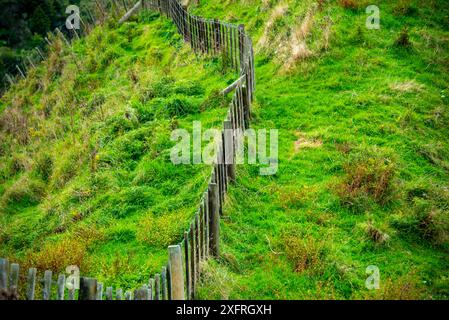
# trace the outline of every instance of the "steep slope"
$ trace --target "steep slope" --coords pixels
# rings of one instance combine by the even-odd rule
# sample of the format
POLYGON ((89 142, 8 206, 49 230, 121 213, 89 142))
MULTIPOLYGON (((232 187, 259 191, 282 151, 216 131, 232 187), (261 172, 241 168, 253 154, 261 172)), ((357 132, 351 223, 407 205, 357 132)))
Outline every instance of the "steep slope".
POLYGON ((166 246, 178 241, 198 206, 200 197, 206 185, 211 170, 206 166, 174 166, 170 160, 170 150, 174 143, 170 139, 171 130, 178 128, 192 129, 192 121, 199 120, 204 128, 219 126, 227 111, 227 103, 218 92, 237 77, 233 74, 224 72, 218 59, 198 59, 178 36, 172 23, 156 14, 142 13, 138 18, 119 27, 112 20, 95 28, 89 36, 75 43, 72 50, 66 47, 60 39, 54 39, 49 58, 22 81, 5 93, 1 100, 0 129, 0 256, 20 263, 22 268, 37 266, 40 272, 47 269, 60 272, 70 265, 79 265, 82 274, 96 277, 107 285, 121 286, 125 291, 147 282, 149 274, 157 272, 166 261, 166 246))
POLYGON ((449 55, 448 10, 445 1, 380 1, 381 30, 370 30, 365 27, 367 1, 225 1, 209 0, 193 10, 203 16, 243 22, 256 43, 257 106, 252 124, 254 128, 279 129, 279 172, 271 177, 261 177, 256 167, 248 165, 238 166, 238 183, 231 188, 222 226, 222 259, 207 263, 200 293, 201 298, 287 299, 412 298, 445 299, 449 297, 448 259, 449 211, 449 182, 448 107, 449 55), (365 284, 368 266, 377 266, 380 274, 380 290, 368 290, 365 284))

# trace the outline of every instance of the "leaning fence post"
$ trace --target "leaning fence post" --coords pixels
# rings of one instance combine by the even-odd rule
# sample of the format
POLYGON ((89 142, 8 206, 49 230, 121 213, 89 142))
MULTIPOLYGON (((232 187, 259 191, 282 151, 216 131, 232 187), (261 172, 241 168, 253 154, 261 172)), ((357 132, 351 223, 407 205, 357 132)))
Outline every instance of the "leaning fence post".
POLYGON ((182 259, 181 246, 177 245, 169 246, 168 250, 169 252, 169 261, 171 280, 171 296, 172 300, 185 300, 184 287, 184 280, 182 266, 182 259))
POLYGON ((80 284, 79 295, 78 300, 96 300, 97 298, 97 280, 92 278, 89 278, 84 277, 80 278, 80 284))
POLYGON ((24 78, 25 80, 25 75, 24 74, 18 65, 15 66, 16 68, 19 72, 23 79, 24 78))
POLYGON ((210 233, 209 238, 210 236, 209 244, 210 242, 210 252, 214 257, 218 257, 220 253, 219 246, 220 217, 219 210, 219 204, 218 185, 215 183, 209 183, 209 218, 210 224, 209 229, 210 233))
POLYGON ((26 292, 26 296, 27 300, 34 300, 35 289, 36 277, 37 269, 35 268, 31 268, 28 270, 27 287, 26 292))

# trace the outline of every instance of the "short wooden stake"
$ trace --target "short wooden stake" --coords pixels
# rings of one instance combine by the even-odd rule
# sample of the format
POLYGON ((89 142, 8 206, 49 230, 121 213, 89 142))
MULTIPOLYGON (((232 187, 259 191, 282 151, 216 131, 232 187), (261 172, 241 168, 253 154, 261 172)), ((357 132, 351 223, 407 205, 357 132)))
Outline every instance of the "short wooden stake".
POLYGON ((37 269, 35 268, 30 268, 28 271, 27 283, 26 296, 27 300, 34 300, 35 290, 36 279, 37 269))
POLYGON ((218 185, 215 183, 210 183, 209 186, 209 227, 210 237, 209 241, 210 245, 210 251, 211 255, 215 257, 219 257, 220 253, 219 243, 220 223, 219 204, 218 185))
POLYGON ((97 300, 97 280, 92 278, 81 277, 80 280, 80 287, 78 300, 97 300))
POLYGON ((169 252, 169 261, 171 280, 171 296, 172 300, 185 300, 184 287, 184 279, 182 267, 182 257, 181 246, 177 245, 169 246, 168 250, 169 252))

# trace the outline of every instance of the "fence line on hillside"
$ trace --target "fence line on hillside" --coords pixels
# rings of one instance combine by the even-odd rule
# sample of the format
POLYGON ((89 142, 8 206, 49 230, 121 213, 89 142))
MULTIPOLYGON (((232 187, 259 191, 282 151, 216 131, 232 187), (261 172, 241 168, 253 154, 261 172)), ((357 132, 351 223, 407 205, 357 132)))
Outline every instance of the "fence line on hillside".
MULTIPOLYGON (((70 289, 65 295, 65 275, 59 275, 56 282, 57 289, 56 294, 52 292, 53 276, 50 270, 45 271, 43 279, 38 280, 35 267, 28 270, 26 293, 24 298, 32 300, 36 297, 35 291, 36 283, 41 284, 42 300, 55 299, 103 300, 103 296, 108 300, 174 300, 195 299, 200 278, 202 263, 210 257, 220 257, 220 217, 223 213, 225 197, 230 183, 234 182, 236 178, 235 157, 238 146, 237 135, 249 127, 251 115, 251 104, 253 100, 255 88, 254 55, 251 38, 245 33, 243 25, 238 26, 215 20, 208 20, 192 15, 180 4, 179 0, 141 0, 126 13, 134 13, 136 5, 142 9, 157 11, 173 20, 179 32, 197 54, 219 56, 223 58, 223 63, 236 69, 240 74, 240 78, 222 92, 223 94, 234 93, 223 126, 217 152, 217 157, 212 169, 207 188, 203 194, 199 207, 180 243, 168 247, 168 263, 145 284, 136 290, 123 292, 122 288, 116 288, 115 293, 112 287, 103 288, 103 284, 92 278, 81 277, 79 290, 70 289)), ((19 264, 11 264, 5 259, 0 259, 0 298, 10 299, 19 298, 18 294, 19 264)))

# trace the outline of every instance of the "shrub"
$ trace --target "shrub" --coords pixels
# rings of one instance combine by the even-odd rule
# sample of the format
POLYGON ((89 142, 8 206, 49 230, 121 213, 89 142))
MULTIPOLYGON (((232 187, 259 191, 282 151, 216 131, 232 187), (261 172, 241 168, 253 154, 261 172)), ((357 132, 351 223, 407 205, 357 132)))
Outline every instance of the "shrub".
POLYGON ((138 240, 154 246, 165 247, 174 244, 182 233, 183 226, 179 224, 183 219, 183 214, 179 212, 173 212, 171 213, 167 213, 160 216, 156 216, 153 214, 148 214, 141 220, 140 227, 138 231, 138 240))
POLYGON ((337 191, 342 203, 356 210, 363 209, 370 200, 372 200, 381 206, 392 200, 394 193, 394 181, 396 170, 395 165, 391 159, 379 153, 379 150, 374 150, 374 153, 370 153, 366 154, 363 152, 351 157, 344 166, 344 170, 346 174, 342 183, 337 186, 337 191))
POLYGON ((34 169, 37 175, 44 181, 48 181, 52 173, 53 169, 53 158, 47 153, 43 153, 38 156, 34 164, 34 169))
POLYGON ((407 199, 410 203, 411 209, 408 213, 393 220, 392 225, 405 234, 425 240, 435 245, 440 245, 449 244, 449 201, 448 193, 445 189, 430 185, 422 185, 411 188, 407 192, 407 199))
POLYGON ((410 47, 411 45, 411 43, 409 39, 409 35, 408 28, 406 27, 404 27, 401 31, 398 37, 395 41, 395 45, 399 47, 410 47))
POLYGON ((358 9, 359 5, 357 2, 357 0, 339 0, 338 2, 340 6, 346 9, 358 9))
POLYGON ((0 202, 2 206, 7 206, 20 204, 23 205, 28 205, 38 203, 41 199, 45 193, 45 187, 42 182, 37 180, 33 179, 27 175, 23 175, 11 186, 5 190, 0 202))
POLYGON ((401 15, 405 16, 410 15, 416 12, 416 8, 413 7, 411 3, 411 0, 399 0, 396 5, 393 9, 393 13, 396 15, 401 15))
POLYGON ((166 109, 170 118, 172 118, 176 116, 181 117, 189 114, 193 114, 199 112, 199 107, 192 103, 192 102, 181 96, 175 96, 170 98, 169 97, 166 107, 166 109))
POLYGON ((419 300, 424 298, 424 292, 425 292, 420 280, 412 273, 406 276, 403 276, 395 280, 389 278, 385 280, 380 282, 380 289, 371 291, 365 294, 365 299, 388 300, 419 300))
POLYGON ((322 265, 325 254, 323 243, 319 242, 312 237, 302 238, 298 236, 294 235, 282 236, 282 241, 284 245, 284 249, 288 260, 293 264, 293 268, 294 272, 301 273, 307 270, 314 271, 319 271, 322 265))
POLYGON ((94 242, 102 240, 104 236, 102 232, 94 228, 87 226, 81 226, 74 230, 73 233, 66 235, 65 238, 51 242, 47 242, 41 249, 41 250, 35 253, 31 253, 28 259, 29 263, 40 270, 51 270, 54 272, 63 271, 67 266, 74 265, 80 267, 85 271, 87 266, 84 262, 86 255, 88 246, 94 242))
POLYGON ((369 238, 373 241, 378 244, 383 244, 389 240, 389 235, 375 227, 371 222, 369 222, 366 228, 366 232, 369 238))

